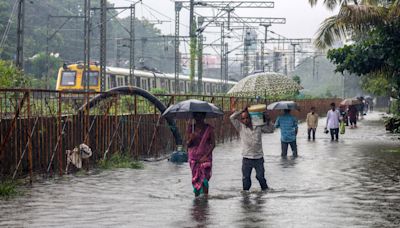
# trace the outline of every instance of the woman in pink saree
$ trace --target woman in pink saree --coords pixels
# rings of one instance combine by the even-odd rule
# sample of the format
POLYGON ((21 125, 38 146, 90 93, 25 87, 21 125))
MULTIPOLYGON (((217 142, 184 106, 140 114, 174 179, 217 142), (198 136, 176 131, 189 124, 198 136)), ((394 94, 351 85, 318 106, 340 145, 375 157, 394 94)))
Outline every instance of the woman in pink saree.
POLYGON ((207 113, 197 112, 192 114, 196 122, 194 125, 188 124, 187 134, 188 138, 187 143, 188 149, 189 163, 192 173, 192 183, 194 190, 195 196, 199 196, 202 192, 203 193, 208 196, 209 185, 209 181, 211 177, 212 171, 212 152, 215 146, 215 139, 213 129, 213 127, 206 123, 204 121, 206 114, 207 113))

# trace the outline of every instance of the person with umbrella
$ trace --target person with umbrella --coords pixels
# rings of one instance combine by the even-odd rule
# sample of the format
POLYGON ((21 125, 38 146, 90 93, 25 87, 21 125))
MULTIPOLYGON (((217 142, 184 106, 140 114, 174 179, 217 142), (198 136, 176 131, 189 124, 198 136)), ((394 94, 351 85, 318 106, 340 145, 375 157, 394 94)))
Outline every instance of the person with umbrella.
POLYGON ((260 186, 262 190, 267 190, 268 188, 267 182, 265 177, 264 160, 263 156, 262 139, 262 132, 269 133, 272 131, 271 126, 253 126, 250 117, 247 107, 241 111, 236 111, 233 107, 232 111, 233 113, 230 117, 231 122, 235 128, 239 133, 241 141, 242 161, 242 182, 244 191, 248 191, 251 186, 251 174, 253 167, 256 171, 256 178, 259 182, 260 186))
POLYGON ((212 171, 212 152, 215 147, 215 138, 214 134, 213 127, 205 122, 206 112, 196 112, 192 114, 196 124, 192 125, 188 124, 187 135, 187 144, 189 159, 189 163, 192 173, 192 183, 194 190, 195 196, 199 196, 202 192, 204 195, 208 195, 209 185, 209 181, 211 177, 212 171))
POLYGON ((193 99, 183 101, 171 106, 164 111, 163 116, 166 117, 171 117, 181 119, 195 119, 195 124, 188 124, 187 130, 186 134, 187 138, 186 142, 188 150, 188 160, 192 173, 192 183, 194 190, 193 190, 196 197, 203 193, 208 196, 209 188, 209 182, 212 172, 212 153, 215 146, 215 139, 213 127, 205 122, 205 118, 216 118, 224 115, 224 112, 213 104, 207 102, 193 99))

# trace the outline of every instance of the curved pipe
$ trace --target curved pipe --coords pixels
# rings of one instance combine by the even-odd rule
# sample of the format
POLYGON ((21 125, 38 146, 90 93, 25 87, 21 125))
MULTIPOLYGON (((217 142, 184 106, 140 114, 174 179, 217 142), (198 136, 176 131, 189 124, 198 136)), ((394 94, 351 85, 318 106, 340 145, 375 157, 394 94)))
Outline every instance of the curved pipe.
MULTIPOLYGON (((154 96, 145 90, 142 89, 137 87, 131 86, 123 86, 119 87, 116 87, 109 90, 104 93, 97 95, 89 101, 89 108, 91 108, 96 105, 98 101, 105 99, 112 96, 116 94, 129 95, 137 95, 141 96, 145 98, 157 107, 157 108, 162 114, 166 109, 166 108, 164 104, 154 96)), ((177 146, 178 145, 182 145, 182 139, 178 129, 175 122, 172 118, 166 118, 167 122, 174 137, 177 146)), ((79 109, 80 112, 84 110, 85 109, 87 104, 83 104, 79 109)))

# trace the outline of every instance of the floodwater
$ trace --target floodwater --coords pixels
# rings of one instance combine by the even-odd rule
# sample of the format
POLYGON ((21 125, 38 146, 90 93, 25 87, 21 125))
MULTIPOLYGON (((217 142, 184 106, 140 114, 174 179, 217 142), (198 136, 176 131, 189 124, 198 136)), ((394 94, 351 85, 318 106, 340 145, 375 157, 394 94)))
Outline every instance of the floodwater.
POLYGON ((235 141, 217 146, 214 152, 213 176, 210 182, 210 195, 207 199, 203 197, 194 198, 190 182, 190 170, 187 164, 177 165, 164 161, 145 164, 145 168, 141 170, 122 169, 111 171, 104 171, 82 176, 69 176, 56 180, 34 183, 32 187, 26 187, 24 196, 8 200, 0 201, 0 227, 400 227, 400 154, 393 151, 400 146, 399 136, 386 134, 380 119, 380 113, 375 112, 365 116, 357 129, 346 129, 346 135, 340 135, 339 142, 331 142, 329 136, 322 133, 325 119, 321 119, 316 141, 307 141, 305 124, 300 125, 298 138, 299 158, 282 160, 280 156, 279 130, 272 134, 265 134, 263 138, 265 157, 266 177, 271 190, 262 193, 253 172, 252 179, 253 185, 249 193, 241 193, 241 160, 239 142, 235 141))

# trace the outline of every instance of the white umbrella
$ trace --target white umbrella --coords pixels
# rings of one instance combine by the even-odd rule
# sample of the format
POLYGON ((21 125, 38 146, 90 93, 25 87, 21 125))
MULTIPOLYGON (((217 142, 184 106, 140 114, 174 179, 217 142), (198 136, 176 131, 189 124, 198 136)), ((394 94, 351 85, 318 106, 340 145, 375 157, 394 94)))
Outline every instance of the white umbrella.
POLYGON ((282 74, 274 72, 263 72, 251 75, 250 75, 242 79, 233 87, 228 91, 228 94, 234 96, 250 97, 261 96, 272 96, 289 94, 297 92, 303 88, 296 82, 292 79, 282 74))

